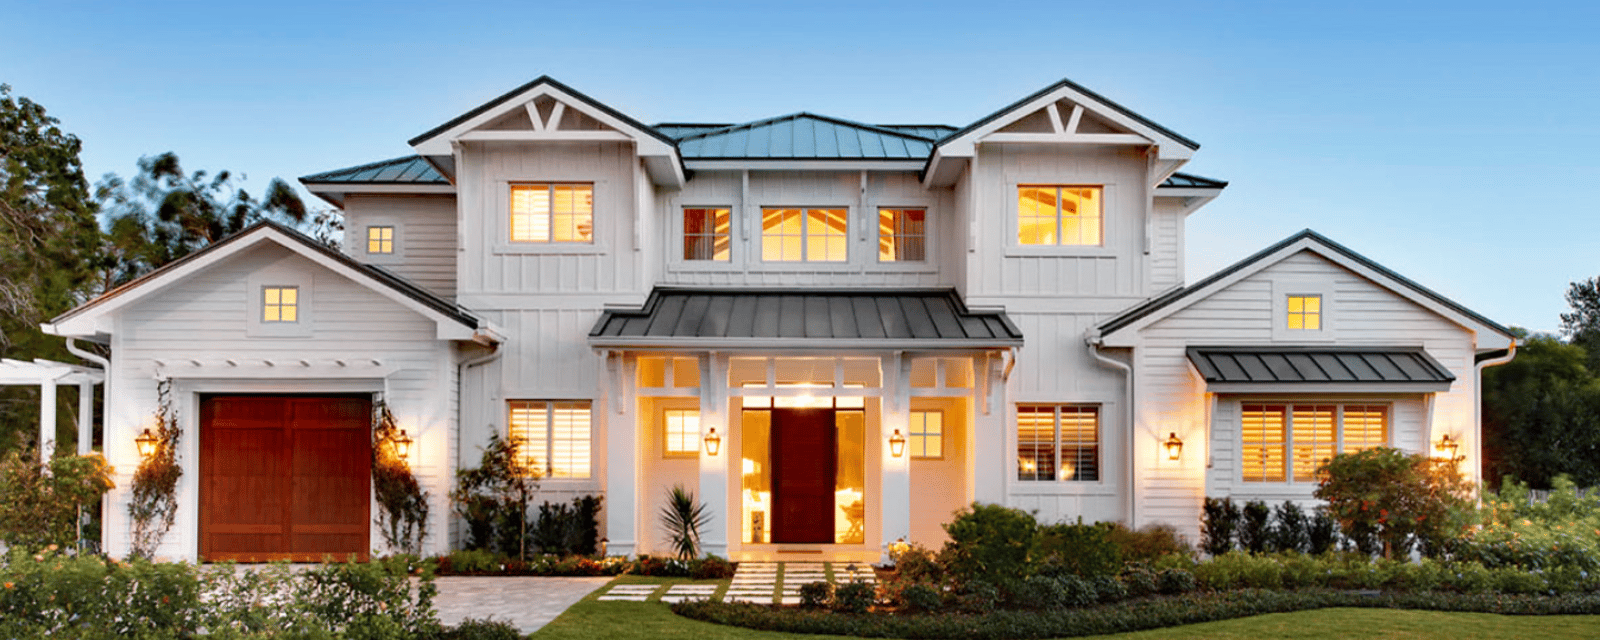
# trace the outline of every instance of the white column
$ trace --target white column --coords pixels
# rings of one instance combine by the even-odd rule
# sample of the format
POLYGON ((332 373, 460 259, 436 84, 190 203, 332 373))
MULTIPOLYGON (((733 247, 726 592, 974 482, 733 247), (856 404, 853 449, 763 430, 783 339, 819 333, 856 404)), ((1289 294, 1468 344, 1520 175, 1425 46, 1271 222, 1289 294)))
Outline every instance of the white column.
POLYGON ((704 506, 709 519, 701 534, 701 553, 727 557, 730 536, 733 526, 728 505, 728 461, 730 457, 733 439, 729 433, 727 413, 727 361, 725 356, 712 352, 700 356, 700 422, 702 441, 714 430, 721 441, 717 455, 711 455, 703 443, 699 455, 699 481, 696 497, 704 506))
POLYGON ((92 449, 92 429, 94 413, 94 391, 95 385, 91 382, 80 382, 79 388, 78 435, 77 452, 81 455, 90 453, 92 449))
POLYGON ((973 438, 970 442, 973 496, 973 501, 998 504, 1004 502, 1007 473, 1015 473, 1015 452, 1011 434, 1006 421, 1005 382, 1002 378, 1001 358, 991 355, 974 358, 975 372, 978 377, 975 397, 973 438))
MULTIPOLYGON (((887 358, 885 370, 881 422, 876 444, 868 443, 867 451, 879 450, 882 461, 880 483, 880 541, 885 544, 910 537, 911 515, 911 493, 909 471, 910 451, 903 451, 900 457, 893 456, 888 439, 898 430, 901 436, 908 438, 909 430, 911 357, 901 351, 887 358)), ((889 559, 885 553, 880 561, 886 563, 889 559)))
POLYGON ((631 375, 631 360, 616 352, 605 354, 600 383, 607 403, 605 413, 607 462, 605 496, 607 555, 629 556, 636 554, 639 545, 638 522, 639 462, 637 409, 626 389, 635 380, 631 375))
POLYGON ((41 382, 41 398, 40 431, 38 443, 41 463, 48 463, 49 459, 54 447, 56 424, 57 398, 57 385, 55 376, 47 376, 41 382))

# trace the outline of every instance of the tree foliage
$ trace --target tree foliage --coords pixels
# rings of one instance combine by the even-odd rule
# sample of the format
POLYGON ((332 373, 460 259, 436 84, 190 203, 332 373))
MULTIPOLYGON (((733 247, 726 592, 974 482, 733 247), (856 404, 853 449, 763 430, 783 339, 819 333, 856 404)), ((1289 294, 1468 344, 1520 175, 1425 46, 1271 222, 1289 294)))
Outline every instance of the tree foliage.
POLYGON ((1338 522, 1344 534, 1368 554, 1380 551, 1385 558, 1403 558, 1416 546, 1435 548, 1454 533, 1449 525, 1454 513, 1466 509, 1469 489, 1453 461, 1431 459, 1423 454, 1407 454, 1395 448, 1379 447, 1336 456, 1319 470, 1321 478, 1314 495, 1328 502, 1329 511, 1338 522))
POLYGON ((1582 486, 1600 485, 1600 382, 1586 363, 1590 356, 1582 345, 1562 342, 1558 337, 1540 333, 1523 339, 1512 362, 1484 370, 1482 395, 1486 484, 1497 487, 1505 478, 1518 478, 1536 488, 1549 488, 1555 476, 1567 475, 1582 486))
POLYGON ((100 455, 53 455, 48 463, 39 463, 36 450, 24 448, 0 456, 0 542, 7 546, 35 549, 53 544, 62 547, 75 546, 80 537, 79 522, 84 509, 97 508, 101 497, 114 486, 111 476, 113 470, 100 455))

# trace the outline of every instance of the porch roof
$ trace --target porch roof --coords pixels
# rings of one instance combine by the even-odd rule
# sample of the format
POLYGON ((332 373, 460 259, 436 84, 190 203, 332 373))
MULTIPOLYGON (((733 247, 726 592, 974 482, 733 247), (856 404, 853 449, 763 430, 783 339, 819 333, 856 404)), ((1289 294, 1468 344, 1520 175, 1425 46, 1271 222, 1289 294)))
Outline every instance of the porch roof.
POLYGON ((1369 385, 1376 389, 1391 388, 1396 391, 1446 390, 1455 376, 1420 347, 1265 347, 1219 346, 1215 347, 1190 347, 1187 351, 1188 358, 1209 386, 1226 388, 1236 385, 1295 385, 1303 390, 1312 391, 1328 386, 1369 385))
POLYGON ((657 287, 640 309, 607 309, 590 332, 589 341, 595 347, 686 348, 736 347, 767 348, 985 348, 1022 346, 1023 335, 1002 311, 970 311, 953 289, 704 289, 657 287))

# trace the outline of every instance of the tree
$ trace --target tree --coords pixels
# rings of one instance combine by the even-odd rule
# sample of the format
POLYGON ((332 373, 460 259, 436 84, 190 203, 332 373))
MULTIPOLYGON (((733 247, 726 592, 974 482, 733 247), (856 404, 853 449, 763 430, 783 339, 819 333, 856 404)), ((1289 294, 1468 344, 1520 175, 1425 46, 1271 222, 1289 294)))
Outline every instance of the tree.
MULTIPOLYGON (((289 185, 277 177, 268 184, 266 196, 259 201, 235 184, 234 174, 225 170, 212 174, 203 170, 186 173, 174 152, 140 158, 138 173, 129 181, 110 174, 97 185, 95 197, 108 218, 101 277, 106 291, 223 239, 265 219, 297 227, 310 217, 304 203, 289 185)), ((327 216, 320 216, 319 224, 325 226, 327 216)))
POLYGON ((1485 478, 1487 486, 1499 486, 1505 477, 1515 477, 1537 488, 1548 488, 1555 477, 1566 473, 1585 487, 1600 483, 1600 383, 1586 364, 1589 357, 1584 348, 1547 334, 1534 334, 1523 339, 1512 362, 1484 370, 1483 395, 1485 478))
POLYGON ((1345 536, 1355 541, 1361 550, 1370 553, 1380 550, 1385 558, 1403 558, 1419 543, 1425 552, 1436 550, 1454 532, 1449 525, 1452 515, 1467 506, 1467 488, 1454 462, 1433 459, 1421 454, 1407 454, 1397 449, 1379 447, 1336 456, 1319 470, 1320 480, 1314 496, 1328 502, 1329 511, 1338 522, 1345 536))
MULTIPOLYGON (((72 358, 59 338, 42 335, 39 324, 85 300, 95 284, 95 256, 100 234, 79 157, 82 145, 78 138, 61 130, 59 121, 26 97, 13 96, 9 85, 0 84, 0 356, 22 360, 72 358)), ((30 434, 39 420, 38 389, 29 387, 0 388, 0 449, 16 443, 20 434, 30 434)), ((57 443, 72 443, 72 403, 62 403, 57 443)))
POLYGON ((1565 298, 1571 310, 1560 315, 1562 332, 1568 337, 1569 343, 1583 347, 1588 354, 1587 361, 1590 371, 1600 371, 1600 276, 1584 280, 1570 283, 1565 298))

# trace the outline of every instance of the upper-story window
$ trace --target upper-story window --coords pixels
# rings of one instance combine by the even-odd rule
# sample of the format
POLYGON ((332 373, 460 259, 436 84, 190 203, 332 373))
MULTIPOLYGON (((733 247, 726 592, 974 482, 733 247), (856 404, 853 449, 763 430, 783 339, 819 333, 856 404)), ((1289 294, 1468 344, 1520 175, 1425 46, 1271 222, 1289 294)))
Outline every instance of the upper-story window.
POLYGON ((1290 294, 1287 299, 1287 328, 1293 330, 1320 331, 1322 324, 1322 295, 1298 295, 1290 294))
POLYGON ((395 227, 391 225, 376 225, 367 227, 367 254, 393 254, 395 249, 394 243, 395 239, 395 227))
POLYGON ((683 213, 683 259, 690 261, 716 261, 727 262, 731 260, 730 208, 684 208, 683 213))
POLYGON ((1103 187, 1068 185, 1023 185, 1018 187, 1018 240, 1021 245, 1096 246, 1103 244, 1103 187))
POLYGON ((510 240, 517 243, 593 243, 593 185, 582 183, 522 183, 511 185, 510 240))
POLYGON ((298 322, 299 296, 299 290, 297 286, 264 286, 262 290, 262 321, 268 323, 293 323, 298 322))
POLYGON ((890 209, 879 209, 879 262, 920 262, 926 260, 926 209, 890 209))
POLYGON ((848 255, 848 215, 846 209, 797 209, 767 208, 763 210, 762 235, 762 260, 768 262, 846 262, 848 255))

